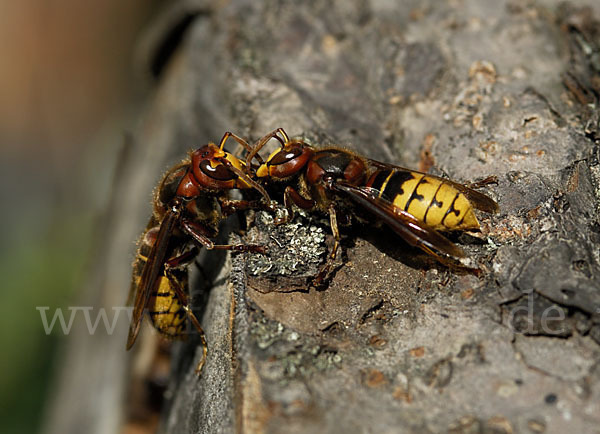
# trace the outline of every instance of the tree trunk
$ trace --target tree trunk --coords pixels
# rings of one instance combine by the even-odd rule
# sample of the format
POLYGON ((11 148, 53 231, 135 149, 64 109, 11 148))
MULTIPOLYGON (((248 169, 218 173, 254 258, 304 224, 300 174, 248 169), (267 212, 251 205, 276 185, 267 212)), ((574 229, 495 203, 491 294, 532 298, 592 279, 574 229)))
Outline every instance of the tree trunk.
MULTIPOLYGON (((202 316, 210 352, 200 379, 193 372, 201 350, 194 339, 180 346, 169 384, 169 400, 161 415, 160 432, 496 432, 594 432, 600 425, 600 181, 598 103, 600 92, 600 40, 597 4, 589 10, 550 0, 526 3, 472 0, 441 2, 362 0, 296 2, 272 0, 263 2, 230 1, 205 9, 201 2, 184 2, 161 26, 149 59, 160 83, 139 128, 115 198, 110 235, 100 257, 93 294, 105 294, 99 306, 121 305, 126 296, 133 244, 150 212, 148 197, 162 170, 182 158, 188 149, 232 131, 252 141, 279 126, 316 144, 339 144, 374 159, 444 175, 465 182, 495 175, 499 182, 484 189, 499 202, 501 211, 495 215, 480 215, 482 235, 453 238, 482 269, 482 274, 458 273, 433 262, 384 228, 350 226, 342 230, 344 257, 325 290, 308 289, 301 279, 316 272, 331 239, 327 222, 317 215, 300 216, 290 226, 274 227, 260 212, 250 219, 243 241, 268 243, 271 255, 204 256, 220 266, 202 316), (172 45, 183 24, 189 25, 180 43, 172 45)), ((117 432, 126 405, 125 324, 110 339, 73 336, 65 357, 93 382, 82 399, 74 374, 61 376, 49 432, 117 432)))

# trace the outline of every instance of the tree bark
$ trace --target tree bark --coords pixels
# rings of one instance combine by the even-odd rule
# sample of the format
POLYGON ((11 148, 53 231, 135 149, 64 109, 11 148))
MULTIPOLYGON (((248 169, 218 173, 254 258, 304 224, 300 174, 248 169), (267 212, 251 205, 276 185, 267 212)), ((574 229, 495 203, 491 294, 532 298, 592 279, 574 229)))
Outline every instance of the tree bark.
MULTIPOLYGON (((205 256, 222 263, 202 314, 210 352, 201 378, 193 373, 200 351, 195 341, 181 345, 170 382, 168 402, 161 416, 160 432, 526 432, 594 432, 600 425, 600 183, 598 101, 600 94, 600 40, 597 4, 586 9, 551 0, 525 3, 473 0, 438 2, 367 0, 294 2, 275 0, 263 2, 231 1, 208 8, 201 2, 182 2, 178 7, 190 18, 185 36, 162 65, 149 50, 160 83, 140 126, 113 208, 111 236, 102 252, 104 305, 111 306, 126 293, 132 246, 149 212, 149 192, 162 170, 189 150, 230 130, 252 141, 279 126, 316 144, 339 144, 378 160, 445 175, 462 182, 496 175, 499 183, 484 189, 500 203, 500 214, 480 216, 482 236, 453 238, 484 271, 479 276, 451 271, 410 248, 388 230, 355 226, 342 230, 344 257, 326 290, 308 289, 301 279, 316 273, 330 238, 327 221, 316 215, 299 216, 292 225, 275 228, 262 213, 251 218, 243 241, 268 243, 270 255, 205 256)), ((92 381, 126 384, 124 327, 120 334, 93 346, 76 362, 89 364, 100 354, 111 354, 118 369, 111 374, 102 365, 90 370, 92 381)), ((99 433, 117 427, 123 416, 114 404, 85 421, 99 433)), ((63 414, 52 432, 77 432, 73 415, 60 405, 51 414, 63 414)), ((105 404, 106 397, 90 397, 75 404, 85 415, 105 404)), ((127 405, 123 386, 114 386, 111 397, 120 405, 127 405)), ((77 386, 59 381, 64 400, 76 395, 77 386)), ((171 36, 179 21, 160 29, 171 36)))

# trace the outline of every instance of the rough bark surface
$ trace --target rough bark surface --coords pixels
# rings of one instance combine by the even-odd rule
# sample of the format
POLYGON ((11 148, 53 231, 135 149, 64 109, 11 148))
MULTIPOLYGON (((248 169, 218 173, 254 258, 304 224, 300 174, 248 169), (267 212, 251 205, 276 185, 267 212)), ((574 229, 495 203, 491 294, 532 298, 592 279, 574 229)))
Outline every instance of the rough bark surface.
MULTIPOLYGON (((379 160, 427 170, 465 181, 496 175, 499 183, 484 190, 500 203, 500 214, 481 216, 482 236, 456 239, 483 271, 480 276, 452 272, 407 246, 388 231, 353 227, 343 230, 345 256, 329 286, 320 291, 303 286, 301 278, 315 273, 330 240, 328 224, 318 216, 299 216, 293 225, 275 228, 260 212, 251 220, 244 241, 269 244, 269 256, 237 255, 221 263, 202 318, 211 351, 201 379, 192 372, 200 351, 193 341, 182 346, 169 388, 171 398, 162 415, 160 432, 336 433, 361 432, 597 432, 600 422, 600 182, 598 104, 600 93, 599 11, 553 1, 512 2, 471 0, 440 2, 369 0, 296 2, 280 0, 253 2, 239 0, 208 8, 201 2, 182 3, 183 15, 195 18, 162 73, 159 89, 138 131, 134 154, 122 182, 129 194, 115 198, 117 234, 106 248, 105 287, 115 301, 116 288, 127 288, 129 243, 143 226, 151 180, 189 148, 231 131, 253 140, 277 127, 320 144, 337 143, 379 160)), ((124 332, 79 358, 113 354, 117 371, 99 367, 90 378, 125 381, 124 332)), ((100 406, 85 432, 106 432, 106 420, 118 427, 120 412, 100 406)), ((80 432, 73 417, 63 412, 62 419, 54 416, 54 432, 80 432)), ((104 398, 87 398, 72 404, 86 413, 104 398)), ((76 387, 63 381, 59 397, 76 397, 76 387)), ((123 392, 116 386, 107 394, 122 404, 123 392)))

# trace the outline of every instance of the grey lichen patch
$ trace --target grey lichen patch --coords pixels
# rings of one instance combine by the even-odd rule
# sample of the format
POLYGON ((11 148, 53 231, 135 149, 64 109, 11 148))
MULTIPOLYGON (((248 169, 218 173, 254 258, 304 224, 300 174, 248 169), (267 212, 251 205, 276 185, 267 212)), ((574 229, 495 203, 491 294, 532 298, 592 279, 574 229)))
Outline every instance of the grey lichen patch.
POLYGON ((285 326, 277 321, 268 319, 258 312, 253 313, 254 320, 250 327, 250 336, 258 348, 258 355, 268 360, 268 375, 271 380, 286 381, 299 377, 307 376, 317 372, 339 367, 342 361, 342 355, 335 349, 321 344, 315 338, 303 335, 285 326))
POLYGON ((302 348, 298 351, 293 351, 282 355, 276 358, 274 363, 280 364, 283 368, 284 379, 287 380, 293 378, 309 376, 317 372, 324 371, 338 367, 342 361, 342 356, 336 352, 320 346, 314 345, 306 348, 302 348))
POLYGON ((251 325, 250 332, 255 341, 257 346, 261 349, 265 349, 269 347, 278 340, 283 338, 282 333, 283 335, 284 328, 282 324, 275 321, 269 321, 264 317, 260 320, 255 322, 251 325))
POLYGON ((258 242, 267 246, 268 250, 267 255, 255 255, 247 259, 247 273, 251 276, 275 276, 306 275, 316 270, 321 262, 326 251, 325 240, 325 232, 323 227, 314 224, 304 215, 297 215, 291 223, 275 226, 273 217, 269 214, 264 212, 256 213, 255 224, 249 235, 249 239, 253 242, 258 242))

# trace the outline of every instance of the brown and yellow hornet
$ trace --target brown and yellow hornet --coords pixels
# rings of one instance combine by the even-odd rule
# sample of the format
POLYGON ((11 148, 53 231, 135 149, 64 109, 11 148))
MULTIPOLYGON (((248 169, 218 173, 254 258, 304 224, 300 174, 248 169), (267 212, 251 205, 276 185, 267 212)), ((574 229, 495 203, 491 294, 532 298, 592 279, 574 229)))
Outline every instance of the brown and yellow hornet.
POLYGON ((445 237, 441 232, 460 231, 478 231, 480 226, 473 209, 495 214, 499 209, 497 203, 485 194, 475 191, 474 187, 494 182, 491 177, 479 183, 468 186, 443 178, 366 158, 354 152, 334 146, 316 148, 299 139, 290 140, 283 129, 279 128, 260 139, 246 158, 246 171, 251 172, 251 164, 265 144, 273 138, 280 142, 280 148, 276 150, 259 166, 254 175, 259 178, 282 183, 285 187, 283 195, 284 205, 288 211, 287 218, 279 219, 277 223, 287 222, 293 215, 292 204, 306 210, 318 210, 328 214, 335 242, 327 262, 315 280, 317 284, 323 281, 330 269, 337 252, 340 238, 338 220, 340 215, 351 215, 363 222, 372 222, 373 217, 385 224, 411 245, 418 247, 444 264, 451 265, 466 256, 463 250, 445 237))
POLYGON ((218 235, 219 224, 229 215, 237 211, 253 208, 272 210, 271 202, 266 190, 244 172, 244 162, 224 150, 225 142, 231 137, 248 150, 252 149, 244 140, 227 131, 218 146, 210 143, 192 152, 184 161, 167 171, 154 193, 152 216, 140 240, 133 266, 133 274, 130 293, 134 308, 127 343, 127 350, 132 347, 139 332, 143 314, 147 310, 153 325, 161 334, 169 338, 182 338, 186 336, 186 319, 190 320, 200 337, 203 353, 196 370, 200 372, 206 360, 207 346, 204 332, 188 301, 188 266, 194 259, 200 248, 239 251, 264 252, 264 246, 254 245, 217 245, 211 239, 218 235), (227 192, 233 189, 257 190, 265 200, 230 200, 227 192))

